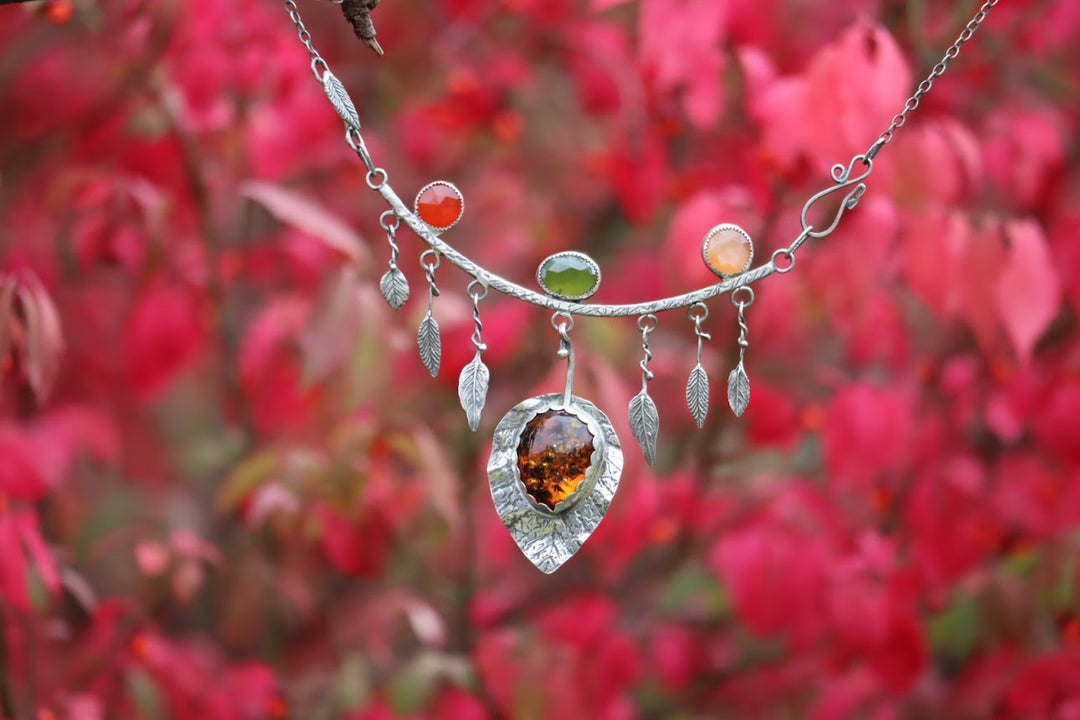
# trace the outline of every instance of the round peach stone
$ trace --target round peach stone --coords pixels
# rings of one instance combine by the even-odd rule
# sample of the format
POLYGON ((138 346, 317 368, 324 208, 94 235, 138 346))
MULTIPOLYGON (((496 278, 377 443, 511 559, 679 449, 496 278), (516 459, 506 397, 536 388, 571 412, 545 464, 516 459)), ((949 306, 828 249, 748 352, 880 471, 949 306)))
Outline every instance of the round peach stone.
POLYGON ((714 273, 723 276, 737 275, 745 271, 749 266, 753 257, 753 244, 748 234, 739 227, 731 225, 721 225, 712 229, 705 238, 702 251, 705 262, 714 273))
POLYGON ((424 223, 437 230, 445 230, 452 226, 459 220, 463 213, 463 198, 459 190, 449 183, 437 182, 429 185, 422 190, 417 197, 415 204, 416 213, 424 223))

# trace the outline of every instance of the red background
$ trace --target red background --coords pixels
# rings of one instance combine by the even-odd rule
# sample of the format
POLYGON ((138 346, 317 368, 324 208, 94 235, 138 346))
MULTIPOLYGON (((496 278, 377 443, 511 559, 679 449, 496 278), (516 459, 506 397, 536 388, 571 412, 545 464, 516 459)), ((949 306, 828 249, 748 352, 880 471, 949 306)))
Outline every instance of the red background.
MULTIPOLYGON (((481 304, 493 384, 479 434, 469 432, 456 398, 457 371, 472 355, 468 278, 444 262, 435 310, 444 332, 443 376, 432 381, 418 360, 413 337, 427 304, 416 236, 399 235, 413 300, 394 314, 377 291, 389 252, 378 225, 381 199, 369 189, 283 8, 274 2, 63 1, 0 7, 0 709, 17 718, 305 718, 1080 718, 1080 335, 1080 168, 1077 151, 1080 4, 1004 0, 877 161, 867 194, 832 237, 804 245, 793 272, 760 282, 749 319, 751 408, 737 421, 723 404, 723 382, 737 358, 735 311, 723 297, 710 303, 706 357, 715 402, 702 432, 687 414, 682 392, 696 353, 692 322, 669 312, 651 339, 661 430, 656 469, 646 467, 625 423, 625 407, 639 386, 640 339, 632 320, 578 320, 578 393, 607 410, 623 440, 628 463, 611 512, 581 553, 550 578, 523 559, 492 510, 484 472, 492 427, 505 410, 530 395, 561 390, 564 371, 546 313, 493 294, 481 304)), ((445 238, 487 267, 529 286, 538 262, 556 250, 585 250, 604 268, 604 303, 663 297, 712 282, 699 257, 703 233, 718 222, 738 222, 755 238, 759 260, 795 239, 804 200, 829 184, 828 168, 868 148, 976 9, 972 3, 778 0, 386 0, 374 15, 386 57, 376 58, 354 38, 335 4, 298 0, 315 44, 355 99, 371 152, 404 198, 434 178, 455 182, 466 195, 465 220, 445 238)))

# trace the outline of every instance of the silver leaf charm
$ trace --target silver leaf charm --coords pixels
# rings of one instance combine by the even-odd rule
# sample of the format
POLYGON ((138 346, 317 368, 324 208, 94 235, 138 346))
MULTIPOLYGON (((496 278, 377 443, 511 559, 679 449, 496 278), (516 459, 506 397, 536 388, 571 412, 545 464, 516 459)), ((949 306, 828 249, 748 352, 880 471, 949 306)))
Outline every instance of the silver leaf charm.
POLYGON ((655 462, 657 440, 659 429, 659 417, 657 407, 644 388, 631 401, 629 407, 629 419, 632 432, 636 440, 641 447, 646 459, 651 467, 655 462))
POLYGON ((688 379, 686 390, 686 397, 688 408, 699 429, 703 428, 708 412, 710 391, 708 374, 699 362, 692 370, 688 379))
POLYGON ((401 309, 409 298, 410 290, 409 283, 403 272, 398 267, 393 267, 382 276, 380 283, 380 289, 388 304, 395 310, 401 309))
POLYGON ((354 104, 340 80, 327 69, 323 77, 323 88, 328 98, 335 110, 347 124, 356 129, 360 128, 359 116, 354 104))
POLYGON ((432 377, 438 376, 442 353, 440 329, 437 322, 429 311, 420 325, 417 338, 420 358, 432 377))
POLYGON ((736 368, 730 373, 728 381, 728 401, 731 408, 736 416, 741 416, 747 408, 750 398, 750 383, 742 362, 740 361, 736 368))
POLYGON ((476 431, 481 418, 481 414, 486 402, 486 398, 489 386, 490 372, 487 366, 483 363, 480 352, 477 352, 472 361, 463 368, 459 377, 458 390, 460 402, 467 416, 469 426, 471 430, 476 431))
POLYGON ((603 519, 617 490, 623 465, 623 456, 619 440, 607 416, 590 402, 575 396, 567 404, 563 392, 530 398, 511 409, 496 426, 488 468, 489 484, 496 511, 524 555, 542 572, 551 574, 577 553, 603 519), (574 494, 576 502, 558 505, 554 511, 531 498, 522 480, 518 451, 526 425, 540 415, 549 411, 572 415, 586 425, 595 445, 583 478, 574 494))

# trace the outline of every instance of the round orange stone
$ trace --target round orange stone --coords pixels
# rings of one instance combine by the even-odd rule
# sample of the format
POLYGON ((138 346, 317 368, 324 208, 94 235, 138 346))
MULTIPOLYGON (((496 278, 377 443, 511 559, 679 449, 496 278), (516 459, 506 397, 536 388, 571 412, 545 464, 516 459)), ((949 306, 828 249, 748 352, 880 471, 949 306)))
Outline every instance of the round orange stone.
POLYGON ((707 265, 714 273, 723 277, 737 275, 748 269, 753 258, 753 244, 749 235, 736 225, 723 224, 715 227, 707 234, 703 242, 702 251, 703 257, 707 265))
POLYGON ((416 198, 414 205, 415 211, 422 221, 433 229, 439 231, 448 229, 457 223, 463 215, 464 205, 463 197, 460 191, 452 184, 444 181, 437 181, 430 184, 421 189, 416 198))

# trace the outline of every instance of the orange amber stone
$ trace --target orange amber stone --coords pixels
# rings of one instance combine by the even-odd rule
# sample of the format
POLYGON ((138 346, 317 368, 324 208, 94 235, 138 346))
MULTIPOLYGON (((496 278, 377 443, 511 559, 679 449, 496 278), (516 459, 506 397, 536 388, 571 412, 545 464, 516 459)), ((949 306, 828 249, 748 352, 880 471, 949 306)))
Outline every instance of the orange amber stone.
POLYGON ((594 447, 594 438, 585 422, 571 413, 561 410, 551 410, 537 416, 527 423, 522 433, 517 450, 520 476, 530 497, 554 510, 557 504, 572 495, 584 479, 591 464, 594 447))
POLYGON ((734 225, 727 224, 716 226, 706 235, 702 250, 704 260, 710 269, 717 275, 726 276, 738 275, 748 269, 753 257, 753 246, 750 236, 740 228, 734 225))
POLYGON ((462 193, 453 185, 444 181, 437 181, 426 186, 418 193, 414 205, 416 213, 423 222, 435 230, 441 231, 448 229, 458 222, 463 213, 464 205, 462 193))

